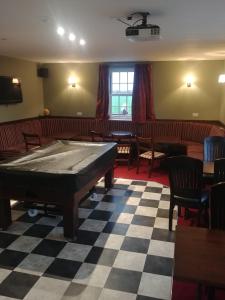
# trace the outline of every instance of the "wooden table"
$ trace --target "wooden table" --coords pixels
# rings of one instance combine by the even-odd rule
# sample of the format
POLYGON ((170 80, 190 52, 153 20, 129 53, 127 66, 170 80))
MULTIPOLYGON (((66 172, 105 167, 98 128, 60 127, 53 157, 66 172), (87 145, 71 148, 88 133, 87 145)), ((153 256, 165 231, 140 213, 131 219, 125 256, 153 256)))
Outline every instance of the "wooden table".
POLYGON ((204 228, 194 227, 190 227, 178 225, 176 228, 175 255, 174 276, 173 274, 174 279, 179 280, 189 281, 206 285, 212 287, 218 287, 225 288, 225 231, 211 230, 204 228))

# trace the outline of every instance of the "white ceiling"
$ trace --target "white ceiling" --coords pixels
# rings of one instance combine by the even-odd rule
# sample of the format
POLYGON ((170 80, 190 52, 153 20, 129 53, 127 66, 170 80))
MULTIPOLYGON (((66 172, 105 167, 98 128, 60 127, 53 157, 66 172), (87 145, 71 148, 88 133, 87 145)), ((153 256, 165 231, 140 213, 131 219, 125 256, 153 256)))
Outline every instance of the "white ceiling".
POLYGON ((211 59, 225 60, 225 0, 0 0, 0 55, 23 58, 39 62, 85 62, 108 61, 136 61, 191 60, 211 59), (160 25, 162 38, 160 41, 142 42, 131 43, 125 38, 125 25, 115 19, 137 11, 151 11, 150 23, 160 25), (71 43, 66 37, 62 38, 56 34, 56 28, 59 24, 67 30, 85 38, 87 42, 86 46, 82 48, 75 43, 71 43))

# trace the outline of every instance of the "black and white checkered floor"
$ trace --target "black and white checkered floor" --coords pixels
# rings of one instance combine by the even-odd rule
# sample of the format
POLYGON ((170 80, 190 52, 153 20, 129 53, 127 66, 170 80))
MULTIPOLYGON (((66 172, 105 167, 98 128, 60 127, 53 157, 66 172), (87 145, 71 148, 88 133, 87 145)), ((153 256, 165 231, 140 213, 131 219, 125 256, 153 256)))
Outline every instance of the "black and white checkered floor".
MULTIPOLYGON (((173 259, 174 253, 174 232, 168 232, 169 189, 159 183, 121 179, 116 179, 114 188, 104 195, 103 182, 99 183, 97 187, 98 198, 94 201, 85 200, 79 209, 80 217, 80 224, 77 242, 67 242, 63 236, 62 220, 60 216, 53 218, 44 217, 39 215, 31 219, 19 204, 13 210, 14 222, 6 232, 0 232, 0 299, 27 299, 38 300, 42 299, 51 300, 65 299, 110 300, 114 299, 131 300, 170 299, 171 291, 173 259)), ((176 214, 174 220, 174 227, 176 222, 176 214)))

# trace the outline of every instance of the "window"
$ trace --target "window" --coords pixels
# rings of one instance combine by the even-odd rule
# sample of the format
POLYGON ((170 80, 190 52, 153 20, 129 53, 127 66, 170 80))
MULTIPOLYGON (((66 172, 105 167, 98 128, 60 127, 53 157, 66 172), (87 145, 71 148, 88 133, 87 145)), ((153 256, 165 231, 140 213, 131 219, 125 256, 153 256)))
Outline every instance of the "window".
POLYGON ((111 68, 110 73, 110 84, 109 111, 110 119, 131 120, 132 118, 132 96, 133 88, 134 72, 134 68, 111 68))

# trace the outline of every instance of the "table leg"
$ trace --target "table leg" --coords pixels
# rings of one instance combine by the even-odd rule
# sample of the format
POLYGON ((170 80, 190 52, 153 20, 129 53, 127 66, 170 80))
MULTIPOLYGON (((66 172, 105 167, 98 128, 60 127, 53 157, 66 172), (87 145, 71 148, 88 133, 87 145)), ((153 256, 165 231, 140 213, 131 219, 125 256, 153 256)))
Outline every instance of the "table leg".
POLYGON ((76 234, 78 227, 78 202, 74 197, 69 200, 66 201, 64 208, 63 214, 64 230, 64 236, 69 239, 71 240, 75 240, 76 238, 76 234))
POLYGON ((105 189, 109 190, 111 187, 112 189, 114 176, 114 171, 113 166, 110 170, 109 169, 105 175, 105 189))
POLYGON ((5 230, 11 225, 12 221, 11 216, 11 212, 10 199, 0 199, 0 227, 4 230, 5 230))

